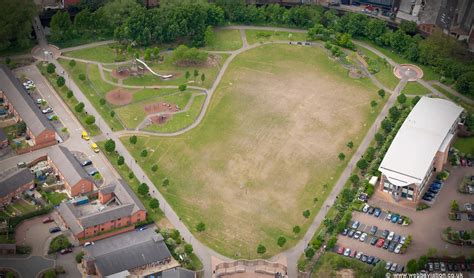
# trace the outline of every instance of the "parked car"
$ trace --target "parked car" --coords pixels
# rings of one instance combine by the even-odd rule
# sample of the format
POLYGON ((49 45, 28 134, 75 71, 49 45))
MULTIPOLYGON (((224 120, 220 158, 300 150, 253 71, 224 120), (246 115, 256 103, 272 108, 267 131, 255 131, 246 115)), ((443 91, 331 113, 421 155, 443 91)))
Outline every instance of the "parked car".
POLYGON ((85 242, 84 245, 84 247, 92 246, 96 244, 93 242, 85 242))
POLYGON ((345 256, 349 256, 351 254, 351 250, 348 248, 346 249, 345 250, 343 254, 345 256))
POLYGON ((60 254, 64 255, 65 254, 71 253, 73 250, 70 248, 67 248, 60 250, 60 254))
POLYGON ((391 272, 395 272, 397 269, 397 263, 393 263, 390 269, 391 272))
MULTIPOLYGON (((440 271, 442 272, 446 272, 446 267, 444 262, 440 262, 440 271)), ((461 264, 461 266, 464 266, 464 264, 461 264)))
POLYGON ((382 238, 378 239, 378 240, 376 244, 377 247, 381 248, 384 244, 385 240, 382 238))
POLYGON ((347 229, 346 227, 342 232, 341 234, 344 236, 348 236, 347 235, 349 231, 348 227, 347 229))
POLYGON ((396 223, 398 221, 399 217, 399 215, 395 214, 393 215, 392 216, 391 221, 392 223, 396 223))
POLYGON ((93 142, 92 142, 91 146, 92 150, 96 153, 98 153, 100 150, 97 144, 93 142))
POLYGON ((404 221, 403 217, 400 217, 397 222, 397 224, 401 225, 401 223, 402 225, 404 221))
POLYGON ((370 207, 370 205, 369 204, 365 204, 362 210, 364 213, 367 213, 370 207))
POLYGON ((399 254, 401 250, 402 246, 402 244, 398 244, 395 249, 394 252, 394 253, 399 254))
POLYGON ((370 207, 368 210, 368 214, 372 215, 374 212, 375 208, 374 207, 370 207))
POLYGON ((436 194, 429 192, 425 192, 424 196, 425 196, 429 197, 434 198, 436 194))
POLYGON ((389 230, 384 230, 382 233, 381 237, 385 239, 386 239, 390 232, 389 230))
POLYGON ((379 208, 375 208, 374 212, 374 216, 377 217, 379 217, 381 214, 381 209, 379 208))
POLYGON ((52 233, 56 233, 61 231, 60 227, 56 227, 58 226, 54 227, 53 227, 49 229, 49 232, 52 233))
POLYGON ((372 245, 375 245, 377 243, 378 239, 377 237, 372 237, 370 241, 371 246, 372 245))
POLYGON ((438 193, 440 189, 438 188, 430 187, 428 190, 428 192, 435 194, 437 194, 438 193))
POLYGON ((374 256, 369 256, 366 263, 368 264, 372 264, 374 260, 374 256))
POLYGON ((424 196, 423 194, 422 200, 426 201, 431 202, 433 198, 428 196, 425 194, 424 196))
POLYGON ((390 232, 386 239, 388 240, 392 240, 395 234, 393 231, 391 232, 390 232))
POLYGON ((401 235, 395 234, 393 238, 393 241, 397 243, 399 242, 401 237, 399 236, 401 235))
POLYGON ((373 263, 371 264, 376 265, 380 260, 380 258, 376 257, 375 256, 373 263))
POLYGON ((362 232, 360 231, 356 231, 353 237, 355 239, 359 239, 362 234, 362 232))
POLYGON ((385 249, 389 249, 388 248, 390 244, 390 240, 386 240, 383 245, 384 250, 385 249))
POLYGON ((43 224, 44 222, 44 224, 53 222, 55 220, 51 217, 47 217, 43 219, 42 222, 43 224))
POLYGON ((440 270, 440 266, 439 262, 434 262, 434 269, 435 271, 439 271, 440 270))
POLYGON ((23 168, 27 167, 27 166, 26 162, 18 162, 17 164, 17 168, 23 168))
POLYGON ((35 100, 36 104, 41 104, 46 101, 42 98, 38 98, 37 100, 36 98, 36 102, 35 100))
POLYGON ((51 114, 47 116, 47 119, 51 121, 55 120, 57 117, 55 114, 51 114))
POLYGON ((388 261, 386 264, 385 268, 387 271, 390 270, 391 266, 392 266, 392 262, 388 261))
POLYGON ((363 254, 363 252, 358 252, 355 258, 359 260, 363 254))
POLYGON ((465 210, 470 211, 472 211, 472 207, 473 207, 472 203, 465 203, 464 206, 465 210))
POLYGON ((355 221, 352 225, 351 227, 354 229, 357 229, 359 227, 360 223, 359 221, 355 221))
POLYGON ((92 165, 92 161, 88 159, 81 162, 82 167, 89 166, 87 165, 92 165))
POLYGON ((427 269, 429 272, 433 272, 434 271, 434 267, 433 263, 429 262, 427 265, 427 269))
POLYGON ((352 238, 354 236, 355 232, 355 230, 351 229, 348 233, 347 237, 348 236, 350 238, 352 238))
POLYGON ((385 219, 386 220, 390 221, 392 217, 392 214, 390 213, 388 213, 385 219))
POLYGON ((390 242, 388 249, 389 252, 394 252, 395 249, 397 245, 395 242, 390 242))
POLYGON ((48 107, 42 110, 43 115, 44 114, 50 113, 53 112, 53 108, 52 107, 48 107))
POLYGON ((86 131, 82 131, 81 138, 87 141, 91 139, 90 138, 87 132, 86 131))
POLYGON ((354 258, 356 256, 357 252, 356 250, 353 250, 350 255, 350 257, 354 258))
POLYGON ((337 251, 337 254, 342 255, 344 252, 344 248, 343 247, 339 247, 337 251))
POLYGON ((362 255, 360 260, 363 262, 366 262, 368 258, 368 256, 366 255, 362 255))
POLYGON ((403 245, 405 242, 406 241, 406 237, 402 236, 400 239, 399 243, 403 245))
POLYGON ((367 237, 367 233, 362 233, 362 234, 359 239, 362 243, 363 242, 365 241, 367 237))
POLYGON ((375 235, 376 231, 377 233, 378 227, 376 226, 372 226, 370 230, 370 234, 375 235))

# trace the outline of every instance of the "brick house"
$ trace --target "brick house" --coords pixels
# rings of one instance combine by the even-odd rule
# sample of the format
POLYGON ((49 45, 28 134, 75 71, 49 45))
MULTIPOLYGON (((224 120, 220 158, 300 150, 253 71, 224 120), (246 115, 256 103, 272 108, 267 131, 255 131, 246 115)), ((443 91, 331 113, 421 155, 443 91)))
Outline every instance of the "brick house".
POLYGON ((55 175, 60 177, 60 179, 64 181, 64 187, 67 191, 70 197, 72 197, 89 193, 89 192, 93 191, 94 185, 90 178, 70 151, 66 148, 62 146, 58 146, 57 148, 53 148, 48 154, 47 158, 48 162, 54 170, 55 175))
POLYGON ((19 170, 15 170, 12 172, 10 171, 0 174, 0 206, 2 207, 7 205, 11 202, 12 198, 16 197, 34 186, 34 176, 27 167, 19 170))
POLYGON ((380 165, 381 178, 379 186, 379 190, 391 195, 395 201, 403 200, 407 200, 411 202, 417 202, 427 188, 427 186, 434 173, 442 171, 444 166, 448 159, 448 153, 455 138, 460 118, 463 108, 447 100, 435 98, 422 97, 410 113, 400 128, 385 155, 380 165))
POLYGON ((62 203, 59 208, 59 212, 62 219, 65 224, 72 232, 76 239, 82 242, 86 240, 96 240, 112 236, 116 234, 123 233, 134 229, 136 224, 146 220, 146 211, 142 203, 124 182, 120 180, 119 182, 105 186, 98 191, 98 200, 81 206, 75 205, 72 201, 62 203))
POLYGON ((28 92, 10 70, 5 65, 0 65, 0 98, 3 98, 5 107, 8 107, 8 111, 13 117, 17 123, 21 121, 25 122, 26 126, 26 134, 31 140, 36 145, 30 149, 32 150, 49 146, 56 144, 60 139, 56 132, 51 124, 36 105, 33 100, 28 94, 28 92))
POLYGON ((3 130, 3 129, 0 128, 0 149, 2 149, 8 146, 8 138, 3 130))

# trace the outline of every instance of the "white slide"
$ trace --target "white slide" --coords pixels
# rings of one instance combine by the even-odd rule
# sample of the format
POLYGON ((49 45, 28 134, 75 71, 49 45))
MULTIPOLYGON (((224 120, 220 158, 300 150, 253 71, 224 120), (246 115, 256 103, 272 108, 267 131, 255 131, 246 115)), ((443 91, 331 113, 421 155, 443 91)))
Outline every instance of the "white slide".
POLYGON ((173 75, 163 75, 159 74, 154 71, 143 61, 139 59, 136 59, 136 61, 140 63, 148 70, 154 75, 164 79, 167 79, 173 77, 173 75))

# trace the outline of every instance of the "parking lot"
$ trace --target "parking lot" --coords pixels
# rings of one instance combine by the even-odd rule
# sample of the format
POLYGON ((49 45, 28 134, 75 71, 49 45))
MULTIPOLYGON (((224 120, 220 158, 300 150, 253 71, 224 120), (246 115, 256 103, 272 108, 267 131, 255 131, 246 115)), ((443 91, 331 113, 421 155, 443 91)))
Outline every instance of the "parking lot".
POLYGON ((448 165, 451 174, 442 187, 432 207, 418 212, 411 207, 401 205, 392 200, 390 195, 377 191, 368 202, 371 206, 382 208, 382 210, 394 212, 409 217, 413 222, 406 226, 392 223, 384 219, 384 212, 381 213, 380 217, 375 217, 367 213, 358 212, 354 212, 352 216, 352 221, 358 221, 362 224, 359 229, 366 233, 374 225, 378 227, 377 236, 386 229, 400 235, 406 236, 411 235, 413 239, 405 254, 396 254, 369 244, 370 236, 363 242, 341 235, 338 236, 338 245, 360 251, 378 257, 386 261, 395 262, 399 264, 406 264, 410 259, 417 258, 427 253, 428 249, 435 248, 438 255, 442 256, 446 254, 451 255, 458 255, 462 254, 469 255, 472 253, 472 248, 453 245, 443 241, 441 237, 443 230, 450 226, 454 229, 465 230, 474 229, 474 222, 470 221, 453 221, 448 218, 452 200, 457 200, 461 205, 468 202, 472 202, 473 195, 458 193, 458 185, 466 175, 474 175, 474 167, 466 167, 452 168, 448 165))

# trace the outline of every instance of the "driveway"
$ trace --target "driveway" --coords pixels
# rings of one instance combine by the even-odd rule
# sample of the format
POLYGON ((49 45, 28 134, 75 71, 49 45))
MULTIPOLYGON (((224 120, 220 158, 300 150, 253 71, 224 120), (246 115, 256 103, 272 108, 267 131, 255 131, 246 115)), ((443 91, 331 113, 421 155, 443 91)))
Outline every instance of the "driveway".
POLYGON ((36 277, 38 273, 42 271, 55 266, 55 260, 49 259, 39 256, 31 256, 27 258, 16 258, 10 257, 6 258, 4 257, 0 258, 0 267, 6 267, 11 268, 18 272, 22 278, 29 278, 36 277))
POLYGON ((44 224, 42 223, 42 219, 50 215, 44 215, 25 221, 17 227, 15 233, 15 237, 17 244, 22 245, 27 245, 32 247, 32 251, 31 255, 36 256, 42 256, 47 254, 48 246, 45 246, 45 242, 49 242, 49 239, 54 237, 58 234, 53 235, 49 233, 49 228, 57 226, 55 222, 44 224))

